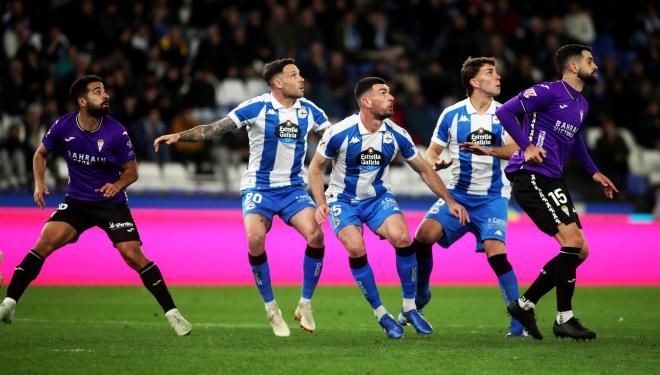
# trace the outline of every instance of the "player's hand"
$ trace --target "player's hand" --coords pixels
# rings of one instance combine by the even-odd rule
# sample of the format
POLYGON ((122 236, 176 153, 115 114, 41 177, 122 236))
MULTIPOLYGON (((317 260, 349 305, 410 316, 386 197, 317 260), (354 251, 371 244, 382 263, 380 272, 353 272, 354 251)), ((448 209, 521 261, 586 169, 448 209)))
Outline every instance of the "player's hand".
POLYGON ((46 185, 42 183, 36 183, 35 186, 35 191, 33 197, 34 202, 38 205, 37 206, 41 209, 45 206, 45 202, 44 195, 48 195, 50 194, 46 185))
POLYGON ((529 145, 524 151, 524 155, 525 163, 533 165, 542 163, 546 156, 546 152, 543 148, 539 148, 533 145, 529 145))
POLYGON ((317 207, 315 214, 315 219, 318 224, 321 225, 323 224, 326 218, 329 211, 329 207, 326 204, 322 204, 317 207))
POLYGON ((452 165, 453 161, 454 160, 442 160, 438 158, 439 159, 435 161, 433 166, 435 171, 442 170, 440 169, 445 169, 452 165))
POLYGON ((596 172, 592 177, 593 180, 600 184, 606 197, 610 199, 614 199, 615 193, 619 193, 619 191, 609 178, 604 175, 600 172, 596 172))
POLYGON ((175 143, 180 139, 180 135, 179 133, 175 133, 173 134, 169 134, 158 137, 154 142, 153 145, 155 152, 158 152, 160 143, 171 144, 175 143))
POLYGON ((454 201, 455 202, 447 203, 451 215, 456 217, 461 225, 464 225, 470 222, 470 220, 469 216, 465 207, 458 203, 454 201))
POLYGON ((114 197, 117 193, 121 191, 117 185, 111 183, 107 183, 101 187, 94 190, 95 192, 99 192, 103 194, 103 196, 107 198, 114 197))
POLYGON ((487 155, 487 157, 490 153, 489 149, 485 147, 475 143, 471 142, 467 142, 459 144, 460 150, 472 153, 476 155, 487 155))

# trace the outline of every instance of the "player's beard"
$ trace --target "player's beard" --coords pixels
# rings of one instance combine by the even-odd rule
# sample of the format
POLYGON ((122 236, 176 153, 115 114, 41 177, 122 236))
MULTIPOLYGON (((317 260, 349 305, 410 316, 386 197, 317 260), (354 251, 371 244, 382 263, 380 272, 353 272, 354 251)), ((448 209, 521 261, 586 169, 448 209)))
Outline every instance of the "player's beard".
POLYGON ((103 105, 107 103, 103 103, 99 106, 95 106, 90 104, 87 107, 87 112, 92 116, 97 118, 101 118, 109 113, 109 105, 105 107, 103 105))
POLYGON ((580 71, 578 74, 578 78, 580 78, 585 84, 590 85, 595 85, 597 82, 597 78, 594 71, 594 75, 590 74, 580 71))
POLYGON ((392 116, 392 112, 388 111, 383 112, 385 113, 372 113, 373 117, 378 120, 381 121, 382 121, 392 116))

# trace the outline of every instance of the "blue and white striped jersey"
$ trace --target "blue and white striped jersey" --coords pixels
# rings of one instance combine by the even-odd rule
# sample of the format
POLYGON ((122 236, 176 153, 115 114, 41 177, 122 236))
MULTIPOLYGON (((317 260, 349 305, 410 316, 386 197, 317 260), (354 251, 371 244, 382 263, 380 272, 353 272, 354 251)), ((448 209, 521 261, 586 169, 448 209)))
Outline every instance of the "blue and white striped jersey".
POLYGON ((362 201, 376 196, 388 191, 389 187, 383 180, 387 175, 391 161, 400 153, 407 161, 417 157, 417 150, 410 136, 405 130, 387 118, 377 132, 370 133, 362 123, 359 114, 354 114, 331 127, 324 135, 316 151, 326 158, 333 160, 333 166, 326 195, 329 202, 339 200, 354 202, 362 201))
POLYGON ((265 189, 289 186, 301 186, 307 184, 307 172, 304 166, 304 158, 307 146, 307 136, 310 130, 320 131, 331 125, 325 113, 310 101, 303 98, 298 99, 291 108, 286 108, 275 99, 271 94, 267 93, 243 102, 231 111, 228 115, 238 127, 246 126, 249 138, 250 155, 248 167, 241 180, 241 190, 248 188, 265 189))
POLYGON ((510 197, 510 184, 503 171, 508 162, 492 156, 476 155, 459 149, 459 144, 470 141, 486 147, 504 146, 506 132, 495 115, 495 111, 502 105, 494 100, 485 114, 479 115, 468 98, 445 109, 440 116, 437 122, 432 141, 448 149, 450 156, 453 161, 451 172, 451 180, 447 187, 457 192, 478 195, 490 195, 510 197))

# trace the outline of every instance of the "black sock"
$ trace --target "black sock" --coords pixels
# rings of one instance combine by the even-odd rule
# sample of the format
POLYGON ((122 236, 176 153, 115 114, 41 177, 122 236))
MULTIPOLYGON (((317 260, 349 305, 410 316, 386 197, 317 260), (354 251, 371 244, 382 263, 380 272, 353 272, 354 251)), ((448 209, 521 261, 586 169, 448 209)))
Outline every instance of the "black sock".
POLYGON ((429 258, 432 258, 432 244, 427 244, 414 240, 412 245, 413 249, 415 252, 418 263, 422 262, 429 258))
POLYGON ((152 261, 143 268, 143 269, 139 271, 139 274, 145 287, 150 291, 162 308, 164 312, 166 312, 176 307, 158 267, 152 261))
POLYGON ((261 255, 257 256, 254 256, 248 253, 248 256, 250 265, 259 265, 267 261, 267 256, 265 250, 261 255))
POLYGON ((416 248, 411 245, 410 246, 404 247, 395 247, 395 252, 397 256, 401 256, 406 257, 414 254, 415 253, 415 249, 416 248))
POLYGON ((510 263, 507 258, 507 254, 497 254, 487 259, 489 264, 497 276, 500 276, 512 270, 512 267, 510 263))
POLYGON ((324 247, 318 248, 314 248, 308 245, 307 246, 305 251, 305 255, 315 259, 323 259, 324 257, 324 247))
POLYGON ((367 254, 357 258, 350 258, 349 256, 349 265, 351 269, 359 269, 363 267, 368 264, 367 254))
POLYGON ((572 306, 571 302, 575 287, 576 277, 576 269, 579 263, 579 259, 580 248, 570 247, 562 247, 557 261, 555 279, 556 283, 557 305, 557 311, 567 311, 572 310, 572 306))
POLYGON ((7 289, 7 297, 11 298, 18 301, 28 286, 38 275, 44 263, 44 258, 33 250, 31 250, 24 258, 20 264, 15 269, 11 281, 7 289))
MULTIPOLYGON (((559 256, 557 255, 546 263, 538 277, 523 295, 526 299, 536 304, 542 297, 555 287, 555 276, 556 264, 559 256)), ((584 260, 579 258, 577 265, 578 267, 584 260)))

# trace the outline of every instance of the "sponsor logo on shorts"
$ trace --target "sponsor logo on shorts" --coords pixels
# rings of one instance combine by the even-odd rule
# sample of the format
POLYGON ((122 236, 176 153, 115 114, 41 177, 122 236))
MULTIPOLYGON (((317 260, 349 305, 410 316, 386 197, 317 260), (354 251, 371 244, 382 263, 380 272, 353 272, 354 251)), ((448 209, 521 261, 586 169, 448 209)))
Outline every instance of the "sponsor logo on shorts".
POLYGON ((109 230, 126 229, 130 232, 135 229, 134 226, 134 224, 130 222, 123 222, 121 223, 109 222, 109 230), (132 230, 128 230, 128 229, 132 228, 132 230))
POLYGON ((256 207, 254 203, 252 202, 251 202, 247 204, 245 208, 247 209, 245 210, 251 210, 255 208, 256 207))

